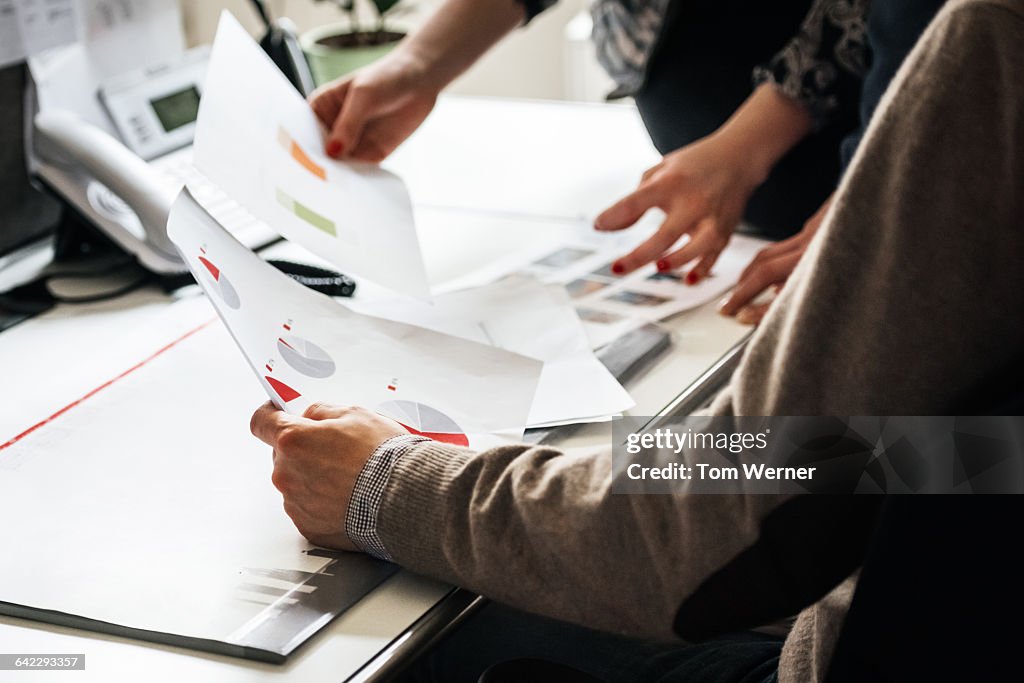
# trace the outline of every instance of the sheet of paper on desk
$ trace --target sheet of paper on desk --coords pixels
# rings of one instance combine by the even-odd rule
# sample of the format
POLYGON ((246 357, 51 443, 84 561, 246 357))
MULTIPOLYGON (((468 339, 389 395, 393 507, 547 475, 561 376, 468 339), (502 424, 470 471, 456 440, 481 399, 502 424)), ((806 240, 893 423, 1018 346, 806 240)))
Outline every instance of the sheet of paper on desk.
POLYGON ((240 361, 234 343, 199 296, 168 305, 155 325, 169 335, 139 352, 145 360, 128 357, 115 375, 55 416, 29 415, 25 426, 40 424, 13 442, 5 432, 0 438, 0 466, 0 545, 6 549, 0 560, 0 613, 247 658, 280 661, 390 575, 397 567, 355 554, 326 552, 308 545, 282 510, 280 496, 269 481, 272 467, 269 449, 250 435, 247 428, 250 413, 264 400, 260 386, 240 361), (183 335, 177 323, 206 318, 183 335))
POLYGON ((49 0, 43 3, 36 0, 0 0, 0 68, 50 48, 74 42, 78 36, 79 19, 75 0, 49 0))
POLYGON ((492 444, 497 436, 520 438, 527 422, 542 366, 539 361, 502 349, 415 326, 356 313, 286 277, 238 242, 198 205, 186 189, 172 207, 167 232, 227 326, 270 397, 280 407, 298 415, 313 402, 363 406, 393 418, 409 429, 451 443, 479 448, 492 444))
POLYGON ((686 268, 660 274, 652 263, 622 277, 611 272, 611 263, 623 254, 621 248, 594 251, 579 245, 569 245, 543 256, 527 266, 525 270, 535 274, 545 280, 562 283, 577 307, 584 307, 649 321, 657 321, 704 304, 723 294, 734 285, 743 269, 766 243, 762 240, 737 234, 719 257, 709 277, 694 285, 685 285, 686 268))
POLYGON ((759 250, 767 244, 764 240, 741 235, 734 236, 715 264, 711 276, 693 286, 684 284, 685 270, 659 274, 652 263, 622 277, 610 272, 611 263, 628 252, 650 234, 648 230, 640 230, 627 239, 600 243, 583 240, 543 245, 528 254, 524 254, 517 263, 506 262, 493 269, 483 269, 477 277, 464 282, 477 284, 484 279, 496 279, 513 272, 529 274, 545 282, 563 285, 575 306, 593 348, 598 348, 646 323, 661 320, 715 300, 735 285, 741 272, 759 250))
POLYGON ((569 299, 561 287, 543 285, 533 277, 513 276, 489 285, 438 295, 432 305, 407 300, 387 302, 362 303, 354 299, 346 305, 366 313, 421 326, 488 344, 544 361, 544 366, 528 422, 531 427, 554 423, 583 422, 618 414, 634 405, 633 400, 591 351, 586 335, 569 299))
POLYGON ((325 156, 320 125, 307 103, 229 12, 223 12, 213 47, 198 117, 193 157, 196 167, 230 197, 279 232, 344 270, 395 290, 423 299, 429 299, 430 292, 408 194, 400 178, 376 166, 339 163, 325 156))

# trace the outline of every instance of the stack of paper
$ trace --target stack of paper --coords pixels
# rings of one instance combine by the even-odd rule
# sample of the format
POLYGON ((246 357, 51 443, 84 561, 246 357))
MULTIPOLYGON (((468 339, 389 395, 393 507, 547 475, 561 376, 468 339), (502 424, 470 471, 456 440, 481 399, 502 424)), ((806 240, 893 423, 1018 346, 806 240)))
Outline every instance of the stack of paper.
MULTIPOLYGON (((39 53, 28 59, 41 111, 62 109, 74 112, 81 119, 116 136, 117 132, 96 91, 98 85, 131 69, 176 63, 184 53, 186 41, 182 28, 181 6, 177 0, 120 0, 115 3, 104 0, 53 0, 43 3, 33 0, 21 0, 20 5, 35 5, 35 12, 48 16, 44 29, 51 44, 58 35, 67 37, 59 42, 78 39, 72 44, 39 53), (76 32, 65 27, 62 5, 76 8, 76 32)), ((6 41, 0 35, 0 54, 6 41)), ((4 4, 0 1, 0 16, 4 4)))
POLYGON ((529 418, 529 427, 602 419, 630 408, 635 404, 629 395, 593 354, 582 326, 564 289, 559 286, 545 286, 533 277, 513 276, 485 286, 439 295, 432 306, 410 301, 368 303, 355 301, 345 304, 351 308, 390 319, 414 324, 512 351, 545 362, 529 418))
POLYGON ((76 41, 79 21, 74 0, 50 0, 45 4, 30 0, 0 0, 0 69, 44 50, 76 41))

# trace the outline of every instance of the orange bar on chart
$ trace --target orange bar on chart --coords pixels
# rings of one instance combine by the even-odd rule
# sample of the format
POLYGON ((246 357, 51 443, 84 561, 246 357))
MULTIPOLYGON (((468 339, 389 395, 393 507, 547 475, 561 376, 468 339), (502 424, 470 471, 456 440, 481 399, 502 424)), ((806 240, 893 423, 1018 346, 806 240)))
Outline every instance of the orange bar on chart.
POLYGON ((326 173, 325 169, 310 159, 301 147, 292 139, 290 135, 283 127, 278 127, 278 142, 290 155, 293 159, 314 175, 318 177, 322 180, 326 180, 326 173))

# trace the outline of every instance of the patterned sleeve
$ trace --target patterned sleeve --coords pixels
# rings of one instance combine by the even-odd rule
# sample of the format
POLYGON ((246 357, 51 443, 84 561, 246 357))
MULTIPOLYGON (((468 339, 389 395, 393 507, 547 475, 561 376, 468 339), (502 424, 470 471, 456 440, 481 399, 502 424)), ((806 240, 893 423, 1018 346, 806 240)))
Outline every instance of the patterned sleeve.
POLYGON ((868 62, 865 26, 870 0, 815 0, 798 33, 770 62, 755 69, 754 80, 756 84, 773 83, 783 94, 805 105, 819 128, 828 122, 830 115, 850 96, 856 97, 868 62))
POLYGON ((534 17, 555 4, 558 0, 517 0, 525 9, 525 15, 524 25, 530 22, 534 17))
POLYGON ((429 439, 420 436, 409 434, 394 437, 379 445, 366 462, 355 483, 346 516, 345 531, 353 545, 360 550, 380 559, 391 561, 392 558, 381 541, 377 528, 377 518, 381 501, 391 473, 397 462, 416 445, 429 439))

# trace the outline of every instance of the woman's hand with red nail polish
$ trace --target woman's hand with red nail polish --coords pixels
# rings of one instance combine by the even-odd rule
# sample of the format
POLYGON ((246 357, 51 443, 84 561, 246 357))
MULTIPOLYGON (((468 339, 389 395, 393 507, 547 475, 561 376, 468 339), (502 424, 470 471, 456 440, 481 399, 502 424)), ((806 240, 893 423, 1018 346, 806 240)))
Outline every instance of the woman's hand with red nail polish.
POLYGON ((325 151, 329 157, 377 163, 387 157, 422 123, 433 108, 439 91, 423 74, 424 67, 414 58, 397 49, 390 55, 354 73, 320 87, 310 98, 310 105, 320 120, 329 130, 325 151))
POLYGON ((721 137, 711 136, 666 156, 660 164, 645 173, 638 189, 602 213, 595 222, 596 229, 612 231, 630 227, 652 208, 662 209, 666 215, 660 229, 650 238, 619 260, 627 273, 654 261, 661 272, 679 268, 696 259, 700 259, 697 268, 707 273, 740 221, 747 201, 759 181, 757 177, 747 177, 748 169, 739 150, 734 150, 730 141, 721 137), (685 235, 690 237, 679 249, 674 246, 685 235))
POLYGON ((439 92, 466 70, 492 46, 524 22, 526 15, 522 3, 512 2, 491 3, 474 0, 447 0, 415 31, 401 41, 388 55, 357 71, 321 87, 310 97, 310 105, 329 132, 325 145, 329 154, 359 161, 379 162, 392 153, 422 123, 433 108, 439 92))
POLYGON ((655 234, 619 260, 627 273, 656 260, 660 270, 679 269, 692 262, 692 284, 708 276, 715 262, 741 220, 751 194, 768 175, 776 162, 811 129, 811 120, 803 106, 789 99, 769 86, 760 86, 725 124, 710 135, 665 156, 661 163, 645 172, 637 189, 599 215, 595 221, 595 229, 607 231, 623 230, 633 225, 649 210, 656 208, 665 212, 665 218, 655 234), (679 244, 684 235, 689 238, 679 244))

